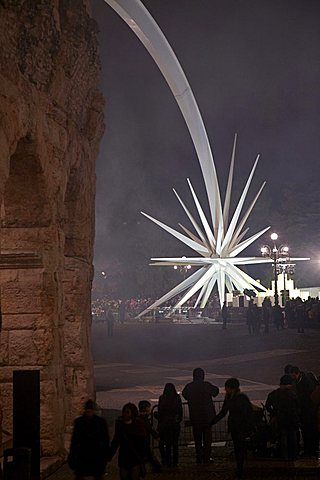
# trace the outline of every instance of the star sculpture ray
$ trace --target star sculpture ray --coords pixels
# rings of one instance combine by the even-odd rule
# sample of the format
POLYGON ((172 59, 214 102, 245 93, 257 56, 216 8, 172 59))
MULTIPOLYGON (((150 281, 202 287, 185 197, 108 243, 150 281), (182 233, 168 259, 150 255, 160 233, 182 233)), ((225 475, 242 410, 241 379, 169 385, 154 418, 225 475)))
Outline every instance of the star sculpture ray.
MULTIPOLYGON (((216 284, 221 306, 225 299, 225 288, 231 293, 235 290, 253 289, 267 291, 265 287, 242 270, 238 266, 272 262, 270 258, 256 257, 238 257, 239 254, 268 230, 269 226, 244 239, 249 229, 244 227, 266 183, 262 184, 248 208, 241 218, 241 214, 254 173, 260 156, 257 156, 230 222, 229 217, 237 136, 235 135, 223 209, 221 200, 219 188, 216 189, 214 196, 208 195, 209 201, 212 197, 213 203, 209 204, 212 218, 211 224, 207 218, 190 180, 187 180, 196 208, 200 221, 196 220, 177 192, 173 189, 178 200, 194 228, 194 233, 180 223, 183 234, 142 211, 142 214, 156 224, 196 252, 200 256, 180 257, 152 258, 152 265, 161 266, 185 266, 189 265, 200 268, 138 315, 141 316, 154 309, 163 303, 184 292, 172 310, 180 307, 192 297, 197 294, 194 306, 204 308, 216 284)), ((216 177, 215 185, 219 184, 216 177)))

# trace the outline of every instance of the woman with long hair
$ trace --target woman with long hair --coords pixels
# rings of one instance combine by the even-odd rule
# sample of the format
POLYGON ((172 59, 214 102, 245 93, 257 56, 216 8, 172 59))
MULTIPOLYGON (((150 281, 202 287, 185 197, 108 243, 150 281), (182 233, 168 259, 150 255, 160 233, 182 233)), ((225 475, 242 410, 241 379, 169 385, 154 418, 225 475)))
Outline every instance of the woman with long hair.
POLYGON ((180 431, 180 425, 183 415, 181 398, 177 392, 175 386, 171 383, 167 383, 164 388, 163 394, 159 397, 158 414, 159 446, 163 465, 169 467, 173 466, 174 467, 178 465, 178 443, 180 431))

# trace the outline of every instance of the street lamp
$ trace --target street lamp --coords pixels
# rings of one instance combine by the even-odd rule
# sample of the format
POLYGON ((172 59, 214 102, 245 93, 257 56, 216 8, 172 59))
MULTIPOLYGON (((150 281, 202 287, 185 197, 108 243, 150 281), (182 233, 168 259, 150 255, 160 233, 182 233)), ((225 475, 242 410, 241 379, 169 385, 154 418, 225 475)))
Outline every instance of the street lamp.
POLYGON ((278 288, 277 277, 279 269, 276 267, 281 264, 279 262, 284 262, 288 259, 289 255, 289 248, 285 245, 280 245, 280 247, 277 247, 276 242, 278 238, 277 233, 272 233, 270 237, 273 242, 273 246, 265 245, 261 248, 261 252, 264 257, 268 257, 273 260, 274 280, 274 297, 275 305, 279 304, 278 292, 278 288))
POLYGON ((279 261, 277 265, 277 274, 283 274, 283 306, 287 305, 286 304, 287 297, 286 282, 286 277, 289 273, 289 275, 293 275, 295 272, 295 265, 294 263, 290 263, 288 262, 289 258, 285 258, 284 261, 280 258, 279 261))
MULTIPOLYGON (((191 269, 192 268, 191 265, 187 264, 189 265, 174 265, 173 269, 178 270, 183 273, 184 280, 186 277, 187 271, 191 269)), ((188 257, 185 256, 180 257, 184 260, 188 257)))

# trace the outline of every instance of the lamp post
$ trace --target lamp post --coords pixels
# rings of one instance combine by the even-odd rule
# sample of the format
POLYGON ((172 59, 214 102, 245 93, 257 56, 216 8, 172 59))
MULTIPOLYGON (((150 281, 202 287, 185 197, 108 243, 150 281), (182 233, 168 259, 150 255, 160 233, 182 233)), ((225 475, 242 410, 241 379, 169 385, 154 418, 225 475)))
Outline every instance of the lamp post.
POLYGON ((268 257, 273 260, 274 282, 274 299, 275 305, 279 305, 278 286, 277 278, 278 272, 278 262, 288 259, 289 255, 289 248, 284 245, 277 246, 276 242, 278 238, 277 233, 272 233, 270 237, 273 242, 273 246, 265 245, 261 248, 261 252, 264 257, 268 257))
POLYGON ((295 271, 295 264, 293 263, 288 263, 289 258, 285 258, 283 262, 282 260, 281 262, 282 258, 277 265, 277 274, 283 273, 283 277, 284 291, 283 296, 283 306, 285 306, 286 305, 287 295, 286 285, 287 275, 293 275, 295 271))
MULTIPOLYGON (((183 273, 183 277, 185 280, 187 272, 192 268, 191 265, 187 264, 189 265, 176 265, 173 267, 175 271, 176 270, 177 270, 183 273)), ((186 256, 184 256, 180 257, 184 260, 186 259, 186 256)))

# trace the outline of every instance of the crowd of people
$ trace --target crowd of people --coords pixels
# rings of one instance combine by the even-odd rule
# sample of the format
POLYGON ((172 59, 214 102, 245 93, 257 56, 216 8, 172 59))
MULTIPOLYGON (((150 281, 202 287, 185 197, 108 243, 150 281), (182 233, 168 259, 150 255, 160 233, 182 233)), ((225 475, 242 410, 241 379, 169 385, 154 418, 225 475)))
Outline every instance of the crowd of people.
POLYGON ((314 299, 310 297, 306 301, 302 301, 301 298, 291 299, 287 301, 284 308, 277 304, 272 306, 270 299, 267 296, 263 301, 261 309, 255 304, 253 299, 250 299, 246 314, 246 318, 249 334, 260 334, 262 330, 264 334, 269 334, 271 323, 278 331, 286 327, 293 328, 297 328, 299 333, 304 333, 304 328, 318 328, 320 325, 320 303, 318 298, 314 299))
MULTIPOLYGON (((137 298, 123 299, 110 299, 106 297, 100 298, 92 301, 92 315, 99 319, 103 318, 104 312, 110 308, 119 322, 122 323, 135 318, 144 310, 154 303, 156 299, 151 297, 145 298, 141 297, 137 298)), ((160 308, 155 311, 155 320, 162 316, 165 316, 169 309, 172 309, 181 297, 177 296, 175 298, 163 303, 160 308)), ((209 301, 205 309, 202 310, 202 316, 211 316, 219 314, 219 304, 218 299, 214 297, 213 299, 209 301)), ((188 309, 193 309, 194 304, 194 300, 190 300, 184 304, 184 309, 187 313, 188 309)))
MULTIPOLYGON (((159 399, 157 411, 154 416, 157 420, 156 430, 151 419, 151 403, 147 400, 140 401, 138 407, 132 403, 127 403, 123 406, 121 416, 116 420, 113 438, 110 443, 107 424, 104 419, 96 414, 94 401, 90 400, 86 402, 83 415, 75 420, 68 461, 69 465, 74 472, 76 480, 82 480, 87 476, 93 476, 95 480, 102 480, 106 466, 118 451, 119 480, 138 480, 146 476, 146 464, 150 464, 154 473, 166 468, 170 469, 179 466, 179 444, 180 426, 183 419, 182 400, 173 383, 167 383, 159 399), (151 447, 151 437, 158 439, 161 462, 156 458, 151 447)), ((265 407, 270 416, 270 435, 274 436, 278 456, 290 461, 294 460, 300 455, 317 456, 319 452, 320 406, 320 381, 313 373, 301 371, 298 367, 287 365, 279 382, 279 387, 268 395, 265 407)), ((225 395, 221 411, 216 413, 214 399, 219 394, 219 388, 206 380, 203 368, 196 368, 193 372, 193 381, 186 385, 182 391, 182 397, 188 404, 195 447, 195 460, 198 465, 211 463, 212 427, 228 414, 228 430, 233 441, 237 478, 243 478, 248 441, 256 429, 254 407, 247 395, 241 392, 239 379, 230 377, 225 383, 225 395)))
POLYGON ((297 457, 299 449, 300 439, 300 432, 303 442, 304 454, 308 456, 314 456, 318 454, 319 444, 320 412, 320 386, 319 379, 311 372, 302 372, 298 366, 287 365, 284 370, 284 374, 281 378, 279 388, 268 395, 266 403, 266 408, 270 415, 270 421, 275 433, 279 435, 279 449, 286 458, 293 460, 297 457))
MULTIPOLYGON (((200 315, 204 318, 212 318, 221 319, 224 323, 224 329, 229 321, 241 321, 245 315, 247 323, 249 334, 269 333, 272 324, 278 331, 286 327, 293 328, 297 328, 300 333, 303 333, 305 328, 320 328, 320 303, 319 298, 309 298, 304 301, 300 298, 290 299, 287 300, 284 308, 279 305, 272 305, 270 300, 267 296, 262 303, 262 308, 258 306, 255 300, 251 299, 247 307, 230 307, 225 303, 221 310, 217 298, 213 298, 204 309, 195 311, 193 308, 193 301, 191 300, 184 305, 184 311, 187 317, 191 311, 194 316, 200 315)), ((135 318, 144 310, 153 303, 156 299, 148 298, 131 298, 126 300, 114 299, 109 299, 105 297, 92 301, 92 313, 95 318, 103 320, 107 311, 112 311, 115 321, 123 323, 135 318)), ((158 321, 177 303, 178 297, 165 303, 158 309, 154 313, 154 320, 158 321)))
POLYGON ((118 321, 122 323, 136 317, 140 313, 144 310, 147 306, 152 304, 152 298, 141 298, 119 299, 110 299, 107 297, 102 297, 92 301, 92 313, 94 317, 98 318, 102 318, 106 310, 111 309, 116 317, 118 321))

